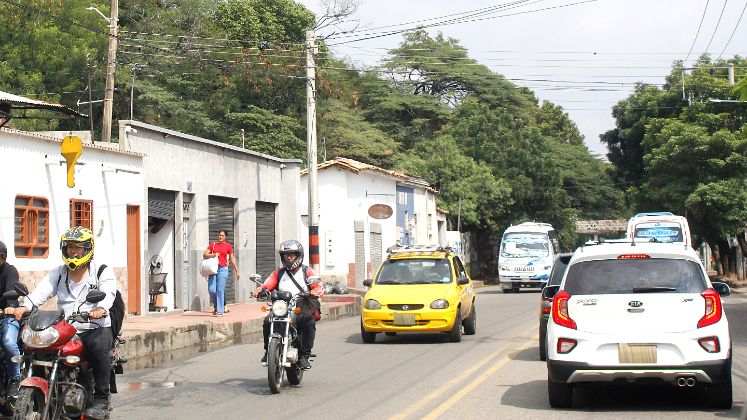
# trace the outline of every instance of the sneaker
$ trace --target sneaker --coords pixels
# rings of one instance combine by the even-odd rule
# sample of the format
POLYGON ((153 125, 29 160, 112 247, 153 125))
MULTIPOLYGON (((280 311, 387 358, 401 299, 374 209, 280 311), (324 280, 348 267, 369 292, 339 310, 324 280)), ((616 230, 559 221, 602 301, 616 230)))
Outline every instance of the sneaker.
POLYGON ((267 354, 266 351, 261 359, 261 362, 262 366, 266 366, 267 364, 267 354))
POLYGON ((105 420, 109 418, 109 399, 105 398, 95 397, 94 400, 93 405, 89 408, 85 410, 84 416, 89 419, 94 420, 105 420))
POLYGON ((307 370, 311 368, 310 361, 309 363, 308 357, 304 356, 302 357, 301 357, 297 364, 300 369, 307 370))
POLYGON ((19 379, 11 380, 8 384, 6 393, 9 398, 13 398, 14 399, 18 397, 19 392, 20 378, 19 379))

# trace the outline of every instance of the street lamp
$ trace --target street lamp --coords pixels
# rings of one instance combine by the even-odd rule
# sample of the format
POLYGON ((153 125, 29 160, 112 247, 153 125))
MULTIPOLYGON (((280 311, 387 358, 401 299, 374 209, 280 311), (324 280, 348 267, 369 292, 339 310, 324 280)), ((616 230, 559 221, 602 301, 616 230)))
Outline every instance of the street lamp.
POLYGON ((110 23, 111 22, 111 18, 110 18, 105 15, 97 8, 93 6, 91 6, 86 8, 86 10, 96 11, 94 12, 96 12, 108 22, 110 23))

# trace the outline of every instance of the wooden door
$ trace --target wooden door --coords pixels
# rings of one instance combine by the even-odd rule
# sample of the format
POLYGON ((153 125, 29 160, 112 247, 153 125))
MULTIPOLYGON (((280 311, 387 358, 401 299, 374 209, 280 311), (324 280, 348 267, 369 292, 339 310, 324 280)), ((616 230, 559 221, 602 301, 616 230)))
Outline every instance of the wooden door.
POLYGON ((135 205, 127 205, 127 274, 128 281, 127 294, 127 312, 131 314, 141 314, 141 296, 142 292, 141 285, 141 254, 140 211, 140 207, 135 205))

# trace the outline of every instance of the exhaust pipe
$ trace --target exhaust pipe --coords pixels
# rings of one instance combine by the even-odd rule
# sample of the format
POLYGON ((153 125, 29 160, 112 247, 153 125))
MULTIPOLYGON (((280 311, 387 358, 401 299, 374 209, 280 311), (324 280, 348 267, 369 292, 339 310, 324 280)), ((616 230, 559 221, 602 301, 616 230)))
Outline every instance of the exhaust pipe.
POLYGON ((685 387, 687 384, 687 379, 683 377, 679 377, 677 380, 677 386, 681 387, 685 387))
POLYGON ((686 379, 686 383, 687 387, 694 387, 694 386, 696 382, 695 378, 691 377, 690 377, 686 379))

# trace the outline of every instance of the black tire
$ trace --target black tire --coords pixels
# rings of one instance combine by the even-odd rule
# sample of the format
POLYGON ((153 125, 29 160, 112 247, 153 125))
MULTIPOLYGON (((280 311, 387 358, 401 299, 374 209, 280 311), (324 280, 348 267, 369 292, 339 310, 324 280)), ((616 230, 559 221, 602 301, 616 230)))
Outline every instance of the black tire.
POLYGON ((456 318, 454 324, 452 328, 448 333, 449 341, 452 342, 461 342, 462 336, 462 324, 461 309, 457 307, 456 318))
POLYGON ((268 383, 272 393, 275 394, 279 393, 281 389, 285 370, 281 365, 282 350, 283 348, 281 340, 276 337, 274 337, 269 340, 267 355, 268 383))
POLYGON ((375 342, 376 337, 376 333, 372 332, 368 332, 363 328, 363 324, 361 322, 361 326, 360 328, 361 332, 361 336, 363 343, 370 344, 375 342))
POLYGON ((502 288, 502 292, 505 293, 509 293, 513 292, 513 289, 511 288, 502 288))
POLYGON ((287 380, 290 385, 299 385, 302 380, 304 371, 294 364, 292 367, 286 369, 287 380))
POLYGON ((396 336, 396 332, 385 332, 385 335, 388 336, 396 336))
POLYGON ((572 403, 573 387, 572 385, 565 383, 560 383, 551 381, 548 376, 548 394, 550 406, 554 408, 566 408, 571 407, 572 403))
POLYGON ((476 334, 477 323, 475 303, 472 301, 472 306, 469 317, 463 321, 464 333, 466 335, 472 335, 476 334))
POLYGON ((723 383, 715 383, 708 386, 708 405, 710 408, 721 409, 731 409, 733 401, 732 379, 731 370, 732 360, 730 355, 725 368, 725 377, 723 383))
POLYGON ((25 387, 20 389, 16 403, 16 408, 13 416, 13 420, 30 420, 41 417, 44 406, 44 397, 39 389, 25 387))
POLYGON ((546 331, 541 328, 539 330, 539 356, 541 361, 546 361, 547 357, 546 331))

